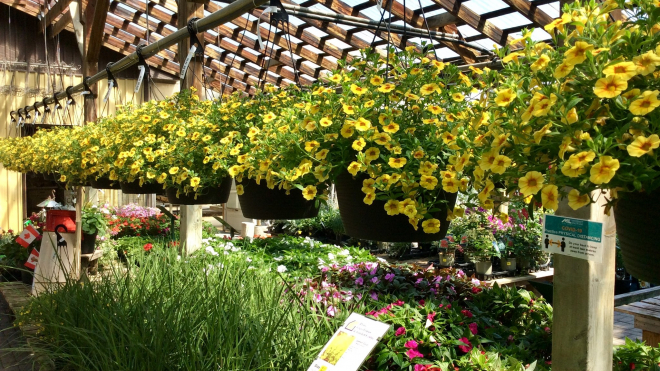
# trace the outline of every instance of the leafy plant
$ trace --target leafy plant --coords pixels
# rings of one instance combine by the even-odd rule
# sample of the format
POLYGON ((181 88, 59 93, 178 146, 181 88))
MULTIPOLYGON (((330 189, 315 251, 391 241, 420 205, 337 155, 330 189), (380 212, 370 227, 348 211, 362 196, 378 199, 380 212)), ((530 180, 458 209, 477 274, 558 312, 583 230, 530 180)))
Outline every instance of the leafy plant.
POLYGON ((105 229, 107 225, 106 215, 102 211, 98 206, 94 205, 87 205, 82 211, 81 226, 82 224, 82 232, 86 234, 97 234, 105 229))

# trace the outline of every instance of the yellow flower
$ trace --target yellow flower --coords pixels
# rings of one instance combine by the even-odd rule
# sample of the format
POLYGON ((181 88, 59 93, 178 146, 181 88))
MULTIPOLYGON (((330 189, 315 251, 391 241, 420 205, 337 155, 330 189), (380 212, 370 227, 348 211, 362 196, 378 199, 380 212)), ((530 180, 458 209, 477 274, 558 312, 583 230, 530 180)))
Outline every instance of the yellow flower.
POLYGON ((183 129, 181 129, 176 132, 177 137, 178 136, 181 137, 185 137, 186 135, 186 131, 183 129))
POLYGON ((341 83, 341 82, 343 78, 342 78, 341 74, 334 74, 336 75, 332 75, 329 80, 335 83, 341 83))
POLYGON ((366 141, 361 137, 360 137, 352 143, 352 148, 357 151, 361 151, 366 145, 366 141))
POLYGON ((452 94, 452 99, 457 102, 461 102, 465 100, 465 96, 461 93, 457 92, 457 93, 452 94))
POLYGON ((315 158, 318 160, 324 160, 329 152, 329 150, 327 149, 322 149, 315 154, 315 158))
POLYGON ((548 129, 553 125, 551 122, 542 127, 542 128, 534 133, 533 136, 535 143, 539 144, 544 136, 552 132, 548 129))
POLYGON ((61 175, 59 179, 60 182, 66 182, 67 178, 66 175, 61 175))
POLYGON ((544 69, 548 66, 550 59, 549 55, 543 54, 533 63, 532 63, 530 67, 532 71, 536 72, 544 69))
POLYGON ((388 164, 393 168, 400 168, 404 166, 407 162, 407 159, 402 157, 400 158, 389 158, 388 164))
POLYGON ((239 196, 244 194, 244 186, 241 184, 240 184, 236 186, 236 191, 239 196))
POLYGON ((385 203, 384 208, 388 215, 393 216, 393 215, 397 215, 400 213, 399 208, 399 202, 396 200, 390 199, 392 200, 389 200, 385 203))
POLYGON ((269 123, 273 121, 276 117, 275 113, 269 112, 263 117, 263 122, 265 123, 269 123))
POLYGON ((586 55, 587 51, 590 51, 594 49, 593 45, 583 41, 577 41, 572 48, 565 52, 566 62, 574 65, 582 63, 586 59, 586 55))
POLYGON ((190 186, 194 188, 198 186, 200 182, 200 178, 198 177, 192 177, 190 180, 190 186))
POLYGON ((363 197, 363 202, 368 205, 372 205, 373 201, 374 201, 376 196, 374 192, 370 192, 372 193, 366 193, 364 199, 363 197))
POLYGON ((572 208, 573 210, 577 210, 584 206, 588 205, 588 204, 592 202, 588 194, 580 195, 579 191, 573 188, 568 195, 568 206, 572 208))
POLYGON ((364 105, 364 107, 369 108, 373 107, 375 105, 375 101, 374 100, 371 100, 367 101, 364 105))
POLYGON ((594 93, 600 98, 613 98, 621 94, 628 86, 627 82, 619 77, 612 75, 607 77, 599 79, 596 83, 594 89, 594 93))
POLYGON ((256 115, 252 113, 250 113, 246 116, 246 120, 248 120, 248 121, 254 118, 256 115))
POLYGON ((420 89, 420 93, 425 96, 432 94, 436 92, 440 93, 441 89, 438 85, 434 83, 429 83, 431 84, 426 84, 421 87, 420 89))
POLYGON ((374 147, 369 147, 365 152, 365 157, 368 161, 372 161, 377 159, 379 157, 380 151, 378 148, 374 147))
POLYGON ((506 64, 512 61, 518 61, 518 58, 525 55, 526 54, 518 52, 514 52, 509 54, 502 59, 502 62, 506 64))
POLYGON ((647 138, 643 136, 637 136, 633 142, 627 146, 627 150, 630 156, 636 157, 640 157, 647 153, 651 154, 653 150, 658 148, 660 145, 660 139, 657 134, 653 134, 647 138))
POLYGON ((391 123, 383 127, 383 131, 387 132, 388 133, 396 133, 399 129, 399 125, 395 123, 391 123))
POLYGON ((483 154, 481 159, 479 161, 479 166, 482 170, 486 171, 491 169, 494 163, 495 159, 498 155, 498 151, 494 150, 492 150, 488 152, 483 154))
POLYGON ((372 139, 376 142, 374 143, 385 146, 384 145, 388 144, 391 139, 391 137, 386 133, 375 133, 372 139))
POLYGON ((491 169, 492 172, 498 174, 503 174, 506 169, 510 166, 512 162, 510 158, 504 155, 499 155, 494 158, 494 160, 491 169))
POLYGON ((645 115, 649 113, 659 106, 660 106, 660 102, 657 98, 660 91, 657 90, 653 91, 647 91, 643 92, 641 96, 637 99, 632 102, 629 107, 629 111, 635 115, 645 115))
POLYGON ((317 127, 316 122, 313 120, 309 119, 305 119, 303 122, 303 126, 306 131, 314 131, 317 127))
POLYGON ((327 141, 333 141, 337 139, 338 138, 338 134, 334 133, 329 133, 324 135, 324 139, 327 141))
POLYGON ((306 200, 310 200, 314 199, 317 193, 317 189, 316 187, 312 185, 309 185, 303 189, 302 192, 303 196, 306 200))
POLYGON ((368 130, 371 126, 371 122, 361 117, 356 121, 355 126, 355 128, 359 131, 364 131, 368 130))
POLYGON ((370 79, 370 83, 375 86, 377 86, 381 85, 384 81, 384 79, 378 76, 375 76, 370 79))
POLYGON ((384 93, 388 93, 395 89, 396 86, 394 84, 390 83, 386 83, 384 84, 378 88, 378 91, 384 93))
POLYGON ((167 174, 165 173, 160 173, 162 174, 158 176, 157 181, 157 182, 163 184, 161 183, 165 183, 164 182, 167 177, 167 174))
POLYGON ((354 84, 353 85, 352 83, 350 88, 352 93, 358 95, 362 95, 368 92, 368 90, 367 89, 354 84))
POLYGON ((440 107, 436 105, 431 105, 427 107, 427 110, 432 113, 436 115, 437 115, 443 112, 443 109, 440 107))
POLYGON ((452 177, 448 177, 450 178, 443 178, 442 181, 443 190, 450 193, 457 193, 460 185, 460 181, 452 177))
POLYGON ((457 218, 463 217, 466 210, 458 206, 455 206, 453 210, 453 215, 457 218))
POLYGON ((542 202, 542 206, 547 209, 557 210, 558 206, 558 187, 555 185, 546 185, 541 192, 542 202))
POLYGON ((142 117, 141 115, 141 119, 143 122, 147 122, 151 121, 151 116, 147 115, 143 115, 142 117))
POLYGON ((586 173, 586 168, 581 166, 574 167, 577 162, 575 160, 569 159, 569 160, 565 162, 561 169, 561 172, 565 175, 569 177, 574 178, 586 173))
MULTIPOLYGON (((402 213, 410 218, 412 218, 417 215, 417 210, 414 204, 406 204, 408 205, 404 206, 402 211, 400 212, 402 213)), ((404 203, 400 203, 400 207, 402 204, 404 203)))
POLYGON ((361 165, 358 162, 354 161, 350 163, 347 169, 349 173, 353 175, 353 176, 357 175, 357 172, 361 169, 361 165))
POLYGON ((526 197, 538 193, 543 187, 544 182, 543 177, 541 173, 537 171, 530 171, 523 177, 519 179, 519 187, 522 194, 526 197))
POLYGON ((458 157, 457 158, 454 167, 456 171, 462 171, 464 167, 470 163, 470 159, 471 155, 468 153, 464 153, 464 154, 458 157))
POLYGON ((420 182, 420 186, 426 189, 431 190, 435 189, 438 183, 438 179, 434 176, 430 176, 422 175, 421 178, 420 182))
POLYGON ((432 218, 434 219, 429 219, 422 222, 422 225, 424 233, 431 234, 438 233, 440 230, 441 223, 438 219, 432 218))
POLYGON ((169 169, 169 174, 174 175, 178 173, 179 169, 179 167, 173 167, 169 169))
POLYGON ((594 164, 591 168, 590 173, 590 181, 595 184, 601 184, 608 183, 614 176, 620 165, 618 160, 614 159, 610 156, 601 156, 598 163, 594 164))
POLYGON ((648 51, 648 52, 642 55, 633 58, 633 62, 637 68, 637 72, 642 75, 645 76, 655 71, 656 66, 660 65, 660 57, 652 51, 648 51))
POLYGON ((567 112, 567 113, 565 118, 562 118, 562 122, 570 124, 572 124, 578 121, 579 119, 576 108, 574 107, 567 112))
POLYGON ((558 79, 560 79, 568 75, 574 69, 574 65, 569 63, 565 61, 564 61, 559 65, 557 66, 554 72, 553 76, 558 79))
POLYGON ((342 105, 344 113, 349 114, 355 114, 355 111, 353 106, 352 105, 348 105, 344 104, 342 105))
POLYGON ((305 150, 308 152, 314 152, 320 145, 321 144, 317 141, 309 141, 305 143, 305 150))
POLYGON ((602 72, 607 76, 616 76, 626 81, 630 80, 633 77, 638 74, 637 67, 634 63, 630 62, 619 62, 621 63, 614 64, 607 67, 602 72))
POLYGON ((517 96, 515 92, 511 89, 507 88, 508 89, 504 89, 497 91, 497 96, 495 99, 496 104, 501 107, 508 106, 516 97, 517 96))

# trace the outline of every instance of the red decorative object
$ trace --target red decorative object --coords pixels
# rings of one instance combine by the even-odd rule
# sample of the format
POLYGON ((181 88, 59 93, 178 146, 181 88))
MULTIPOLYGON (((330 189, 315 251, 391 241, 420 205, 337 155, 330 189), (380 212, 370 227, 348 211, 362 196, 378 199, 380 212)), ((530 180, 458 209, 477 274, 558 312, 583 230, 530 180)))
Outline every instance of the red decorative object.
MULTIPOLYGON (((75 224, 76 213, 75 211, 65 210, 48 210, 46 218, 46 225, 45 230, 47 231, 54 232, 56 226, 60 225, 64 225, 67 229, 67 233, 74 233, 76 230, 76 222, 75 224)), ((64 233, 61 230, 60 233, 64 233)))

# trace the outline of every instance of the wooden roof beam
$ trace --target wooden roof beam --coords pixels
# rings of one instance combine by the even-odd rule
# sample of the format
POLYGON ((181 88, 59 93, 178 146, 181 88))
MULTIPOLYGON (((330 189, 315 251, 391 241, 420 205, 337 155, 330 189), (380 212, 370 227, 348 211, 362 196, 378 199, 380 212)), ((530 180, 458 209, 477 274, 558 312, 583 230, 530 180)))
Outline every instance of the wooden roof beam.
POLYGON ((59 16, 68 11, 68 7, 72 0, 60 0, 51 8, 50 8, 42 19, 42 25, 42 29, 47 27, 51 25, 59 16))
POLYGON ((552 22, 553 18, 551 17, 536 5, 532 3, 527 0, 502 0, 509 6, 519 12, 528 19, 536 26, 541 28, 552 22))

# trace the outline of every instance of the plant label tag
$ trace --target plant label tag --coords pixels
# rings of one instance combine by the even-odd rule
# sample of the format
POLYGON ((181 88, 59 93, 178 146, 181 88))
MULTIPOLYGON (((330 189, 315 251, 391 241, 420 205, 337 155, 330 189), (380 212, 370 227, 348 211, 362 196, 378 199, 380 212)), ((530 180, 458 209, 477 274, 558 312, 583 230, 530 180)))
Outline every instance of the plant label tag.
POLYGON ((192 59, 197 49, 197 45, 192 45, 184 63, 183 67, 181 70, 180 79, 182 80, 185 78, 187 70, 192 59))
POLYGON ((114 86, 114 81, 112 80, 110 80, 108 84, 108 89, 106 94, 103 100, 103 103, 106 103, 108 100, 111 92, 114 86))
POLYGON ((361 366, 378 343, 382 337, 389 329, 390 325, 370 319, 364 316, 354 313, 352 313, 349 317, 328 342, 321 351, 317 358, 306 371, 357 371, 361 366))
POLYGON ((580 219, 578 219, 545 214, 544 218, 542 242, 542 251, 559 254, 596 262, 602 262, 603 246, 603 223, 580 219))
POLYGON ((137 93, 139 90, 141 86, 145 73, 145 67, 141 65, 137 67, 140 70, 138 78, 134 91, 134 93, 137 93))

